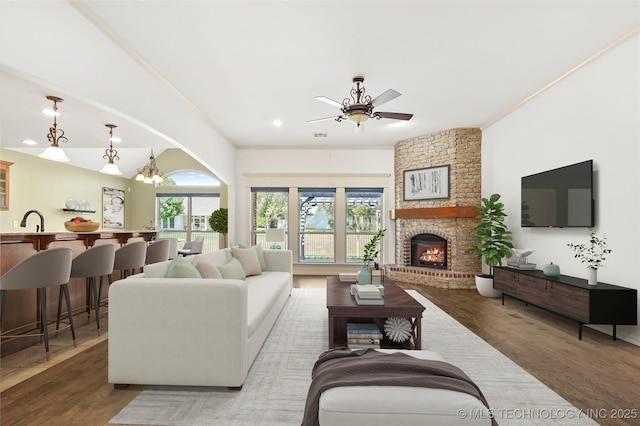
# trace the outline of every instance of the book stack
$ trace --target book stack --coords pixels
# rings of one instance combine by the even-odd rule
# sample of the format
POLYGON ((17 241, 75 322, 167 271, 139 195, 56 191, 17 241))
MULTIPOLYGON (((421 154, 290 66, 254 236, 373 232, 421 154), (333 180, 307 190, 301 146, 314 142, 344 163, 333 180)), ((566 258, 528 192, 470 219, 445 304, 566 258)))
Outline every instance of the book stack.
POLYGON ((339 278, 341 282, 345 282, 356 283, 357 281, 357 273, 339 273, 339 278))
POLYGON ((347 323, 347 344, 348 348, 353 349, 369 348, 380 349, 380 342, 383 336, 382 333, 376 325, 372 323, 347 323))
POLYGON ((526 262, 522 263, 518 261, 508 261, 506 266, 513 268, 523 270, 532 270, 536 269, 536 264, 534 263, 530 263, 526 262))
POLYGON ((374 285, 361 285, 357 284, 353 286, 353 294, 356 300, 359 305, 384 305, 384 299, 383 295, 378 287, 374 285))

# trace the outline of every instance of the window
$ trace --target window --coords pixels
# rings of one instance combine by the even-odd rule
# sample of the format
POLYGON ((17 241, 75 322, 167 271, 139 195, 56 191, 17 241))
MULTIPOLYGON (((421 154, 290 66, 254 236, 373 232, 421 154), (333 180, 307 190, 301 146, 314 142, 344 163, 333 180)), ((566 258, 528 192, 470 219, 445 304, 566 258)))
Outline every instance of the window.
POLYGON ((300 219, 299 238, 299 262, 335 262, 335 219, 335 188, 299 188, 299 215, 300 219))
POLYGON ((213 187, 220 187, 220 181, 214 177, 208 174, 195 170, 188 170, 186 171, 180 171, 167 174, 161 186, 183 186, 198 187, 202 186, 213 187))
POLYGON ((203 246, 203 252, 219 249, 219 235, 211 230, 208 220, 211 213, 220 207, 219 194, 187 193, 156 193, 158 218, 156 223, 160 224, 160 237, 169 238, 176 238, 183 243, 192 240, 201 235, 205 238, 203 246))
POLYGON ((289 188, 251 188, 252 206, 252 240, 254 244, 258 244, 264 248, 281 248, 286 249, 288 246, 288 208, 289 188), (284 241, 267 241, 266 235, 268 229, 284 229, 284 241))
MULTIPOLYGON (((331 177, 311 178, 305 177, 300 180, 321 182, 327 186, 316 185, 312 182, 304 186, 286 185, 297 178, 288 176, 284 180, 278 177, 268 176, 264 178, 251 176, 248 180, 250 187, 250 214, 247 225, 251 230, 249 242, 267 249, 279 245, 292 251, 295 264, 305 265, 305 271, 315 271, 328 268, 330 264, 340 265, 361 263, 364 247, 379 230, 384 228, 384 203, 386 176, 337 178, 331 177), (285 244, 267 240, 266 233, 277 234, 276 229, 285 231, 285 244), (352 186, 339 186, 343 179, 352 186), (360 186, 371 182, 371 186, 360 186)), ((384 258, 381 251, 379 259, 384 258)))
POLYGON ((362 262, 362 254, 365 246, 377 232, 378 230, 382 229, 382 188, 345 188, 346 210, 346 262, 362 262))

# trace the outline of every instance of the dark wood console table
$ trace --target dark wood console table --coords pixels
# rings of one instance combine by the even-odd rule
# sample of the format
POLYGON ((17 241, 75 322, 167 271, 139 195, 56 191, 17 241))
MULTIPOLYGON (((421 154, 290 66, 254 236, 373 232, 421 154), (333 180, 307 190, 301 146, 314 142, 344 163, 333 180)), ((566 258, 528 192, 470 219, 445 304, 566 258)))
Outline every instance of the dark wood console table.
POLYGON ((637 290, 600 282, 596 285, 588 285, 587 280, 564 275, 553 277, 546 276, 539 270, 521 270, 505 267, 495 267, 494 272, 494 288, 502 291, 502 305, 506 294, 515 298, 579 322, 579 339, 582 339, 582 324, 611 324, 613 328, 613 340, 616 340, 616 325, 637 325, 637 290))

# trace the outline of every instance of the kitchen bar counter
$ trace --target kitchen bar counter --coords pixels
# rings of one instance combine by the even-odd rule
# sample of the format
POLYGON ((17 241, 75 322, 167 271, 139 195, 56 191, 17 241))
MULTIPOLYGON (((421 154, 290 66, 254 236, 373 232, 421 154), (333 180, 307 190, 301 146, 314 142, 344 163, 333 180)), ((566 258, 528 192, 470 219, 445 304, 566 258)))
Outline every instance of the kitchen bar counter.
MULTIPOLYGON (((28 233, 0 233, 0 274, 3 274, 24 259, 37 252, 52 247, 70 247, 74 253, 74 257, 83 251, 97 244, 115 244, 120 246, 132 239, 150 241, 159 233, 154 230, 131 231, 123 230, 100 230, 93 232, 50 232, 28 233)), ((2 331, 18 329, 19 333, 26 334, 33 330, 37 323, 39 317, 37 293, 35 290, 7 292, 4 304, 2 318, 2 331)), ((86 311, 88 304, 88 293, 86 280, 82 278, 72 278, 69 284, 72 308, 75 316, 82 313, 86 315, 86 311)), ((39 343, 39 337, 29 338, 3 339, 1 347, 1 356, 8 355, 26 347, 39 343)), ((49 320, 55 320, 57 309, 59 286, 47 289, 47 315, 49 320)), ((106 278, 102 294, 108 295, 106 278)), ((71 338, 63 334, 60 338, 71 338)), ((114 275, 114 280, 119 278, 114 275)))

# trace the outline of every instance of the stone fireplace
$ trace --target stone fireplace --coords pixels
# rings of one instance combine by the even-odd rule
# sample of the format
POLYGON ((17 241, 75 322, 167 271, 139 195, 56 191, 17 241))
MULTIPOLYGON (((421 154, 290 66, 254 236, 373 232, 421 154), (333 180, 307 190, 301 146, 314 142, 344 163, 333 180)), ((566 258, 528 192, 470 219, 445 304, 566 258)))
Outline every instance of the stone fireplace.
POLYGON ((447 130, 398 142, 395 146, 395 265, 387 265, 386 272, 390 278, 409 283, 446 288, 475 288, 474 276, 481 271, 481 265, 476 256, 465 252, 472 242, 475 219, 481 196, 481 132, 478 128, 447 130), (447 198, 415 200, 405 194, 404 172, 443 166, 449 166, 449 185, 447 198))

